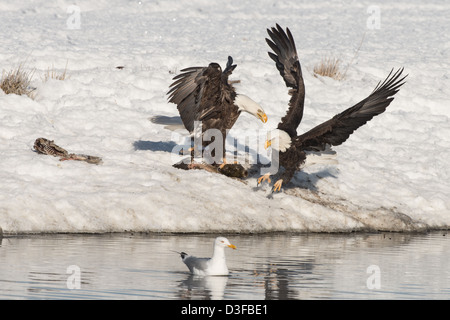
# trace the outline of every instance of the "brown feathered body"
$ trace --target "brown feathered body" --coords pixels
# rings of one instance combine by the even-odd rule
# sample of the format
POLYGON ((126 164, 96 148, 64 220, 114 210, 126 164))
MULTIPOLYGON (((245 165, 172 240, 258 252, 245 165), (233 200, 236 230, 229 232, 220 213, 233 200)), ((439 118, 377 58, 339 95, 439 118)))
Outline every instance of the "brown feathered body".
MULTIPOLYGON (((192 67, 181 70, 181 74, 175 77, 168 94, 170 94, 169 101, 176 104, 183 123, 187 130, 194 135, 195 125, 195 121, 201 122, 201 131, 202 135, 209 129, 215 129, 220 130, 223 140, 223 152, 225 152, 225 139, 227 131, 231 129, 237 120, 241 112, 238 107, 234 102, 236 95, 234 87, 229 83, 228 78, 236 66, 232 64, 232 60, 230 56, 226 68, 223 72, 220 65, 216 63, 210 63, 208 67, 192 67)), ((202 139, 202 144, 204 148, 212 142, 208 139, 202 139)))

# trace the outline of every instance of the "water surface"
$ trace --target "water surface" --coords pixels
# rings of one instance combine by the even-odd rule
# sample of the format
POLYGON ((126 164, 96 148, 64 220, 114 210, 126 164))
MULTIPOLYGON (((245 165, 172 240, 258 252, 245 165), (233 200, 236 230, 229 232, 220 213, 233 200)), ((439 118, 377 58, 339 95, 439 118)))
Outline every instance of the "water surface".
POLYGON ((223 299, 232 300, 239 299, 270 300, 287 299, 450 299, 450 241, 446 231, 423 234, 384 233, 360 234, 278 234, 256 235, 227 235, 230 241, 237 246, 237 250, 226 250, 227 260, 230 275, 226 277, 203 277, 191 276, 179 256, 170 250, 184 251, 199 256, 210 256, 215 235, 119 234, 93 235, 45 235, 11 236, 2 239, 0 249, 0 299, 223 299))

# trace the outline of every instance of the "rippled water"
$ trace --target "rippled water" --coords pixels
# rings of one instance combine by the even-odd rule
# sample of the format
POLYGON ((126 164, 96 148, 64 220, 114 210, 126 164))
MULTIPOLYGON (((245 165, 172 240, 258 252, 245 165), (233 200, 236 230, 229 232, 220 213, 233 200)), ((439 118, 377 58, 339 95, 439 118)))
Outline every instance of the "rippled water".
POLYGON ((385 233, 369 234, 279 234, 257 235, 227 235, 231 242, 237 246, 237 250, 226 250, 227 260, 230 273, 228 277, 192 277, 178 255, 170 250, 184 251, 199 256, 211 256, 213 235, 122 234, 92 235, 49 235, 15 236, 3 238, 0 247, 0 299, 225 299, 229 300, 246 299, 450 299, 450 235, 443 231, 424 234, 385 233))

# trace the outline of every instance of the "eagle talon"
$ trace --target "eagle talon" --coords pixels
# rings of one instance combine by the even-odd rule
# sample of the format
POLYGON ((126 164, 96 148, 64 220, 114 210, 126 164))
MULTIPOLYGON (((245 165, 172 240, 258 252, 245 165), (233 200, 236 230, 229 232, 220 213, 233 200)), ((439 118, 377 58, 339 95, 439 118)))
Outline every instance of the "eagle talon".
MULTIPOLYGON (((223 163, 219 165, 219 170, 222 170, 224 166, 228 164, 227 160, 225 159, 227 158, 223 158, 223 163)), ((233 161, 233 165, 234 163, 235 165, 239 163, 237 161, 233 161)))
POLYGON ((282 184, 283 180, 281 179, 280 179, 274 184, 273 188, 273 192, 279 192, 281 189, 282 184))
POLYGON ((219 165, 219 170, 223 169, 223 168, 227 163, 226 159, 224 157, 223 159, 223 163, 219 165))
POLYGON ((270 174, 266 174, 264 175, 259 178, 258 178, 257 182, 257 186, 258 186, 264 182, 264 181, 268 181, 269 185, 271 183, 270 174))

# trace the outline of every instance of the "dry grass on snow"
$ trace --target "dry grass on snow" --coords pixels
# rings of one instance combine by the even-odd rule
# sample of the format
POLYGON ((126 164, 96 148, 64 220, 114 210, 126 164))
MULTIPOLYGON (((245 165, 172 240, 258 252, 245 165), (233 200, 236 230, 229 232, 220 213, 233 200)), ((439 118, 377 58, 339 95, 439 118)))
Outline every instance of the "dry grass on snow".
POLYGON ((23 65, 19 65, 19 67, 8 72, 3 72, 2 77, 0 83, 0 88, 7 94, 26 95, 33 99, 34 97, 34 88, 30 87, 31 80, 34 74, 34 70, 28 71, 23 70, 23 65))

